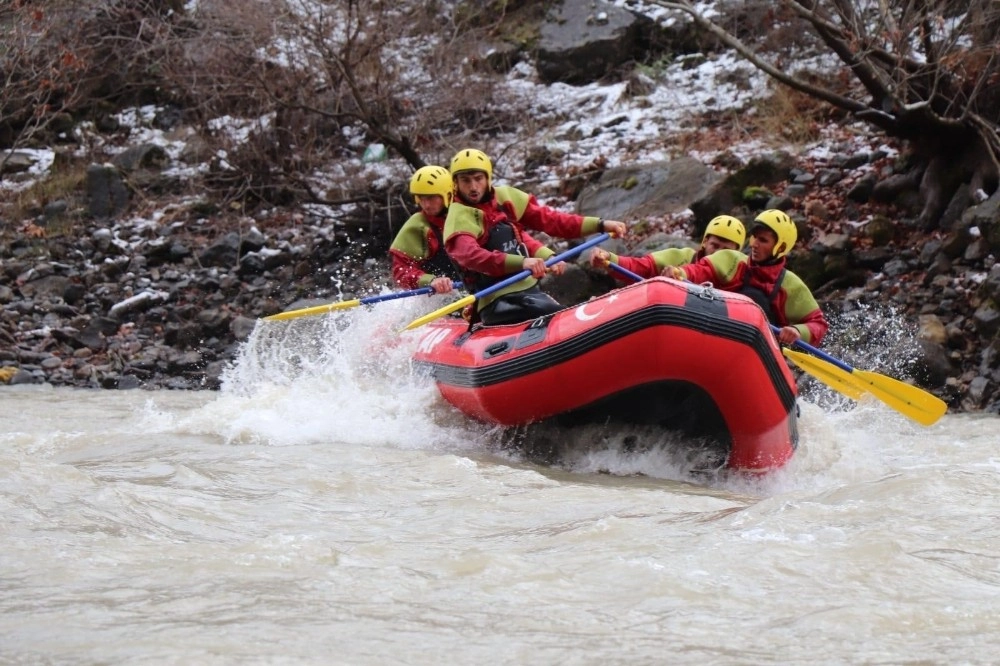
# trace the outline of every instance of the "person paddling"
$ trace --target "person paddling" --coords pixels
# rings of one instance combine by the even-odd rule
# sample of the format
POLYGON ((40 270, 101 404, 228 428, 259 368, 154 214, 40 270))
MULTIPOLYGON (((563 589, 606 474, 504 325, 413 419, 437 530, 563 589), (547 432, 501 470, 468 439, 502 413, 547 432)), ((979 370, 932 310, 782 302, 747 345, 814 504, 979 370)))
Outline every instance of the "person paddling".
POLYGON ((829 324, 811 292, 799 276, 787 269, 787 256, 797 241, 797 228, 789 216, 781 210, 769 209, 757 215, 750 227, 749 256, 734 250, 720 250, 695 262, 676 267, 667 266, 663 274, 675 279, 686 280, 699 284, 708 283, 719 288, 744 294, 756 301, 764 311, 773 325, 781 328, 776 337, 782 344, 790 345, 800 340, 818 347, 829 328, 829 324))
MULTIPOLYGON (((528 234, 527 230, 543 232, 553 237, 576 238, 600 232, 623 236, 627 230, 623 222, 567 213, 539 204, 534 196, 510 186, 493 186, 493 164, 487 154, 475 149, 463 149, 456 153, 450 162, 450 171, 455 183, 455 198, 448 211, 444 229, 445 247, 450 258, 461 268, 463 281, 467 289, 477 292, 523 270, 531 270, 530 276, 477 301, 471 320, 490 325, 517 323, 553 313, 564 308, 555 299, 540 290, 537 283, 546 273, 545 261, 556 253, 528 234)), ((558 275, 564 272, 565 264, 559 261, 548 270, 558 275)))
POLYGON ((440 166, 423 166, 415 172, 410 179, 409 190, 420 210, 409 218, 400 229, 389 248, 389 253, 392 259, 392 275, 395 282, 406 290, 431 286, 436 294, 447 293, 453 290, 454 280, 458 280, 458 270, 448 258, 444 249, 443 232, 446 216, 453 197, 453 180, 448 170, 440 166))
MULTIPOLYGON (((712 219, 706 227, 699 248, 670 248, 653 252, 640 257, 620 256, 603 249, 597 248, 591 253, 589 261, 592 267, 602 269, 613 263, 646 279, 663 274, 664 269, 670 266, 678 266, 694 262, 721 249, 740 250, 744 245, 746 234, 744 225, 738 218, 727 215, 721 215, 712 219)), ((611 271, 618 280, 629 282, 633 279, 619 272, 611 271)))

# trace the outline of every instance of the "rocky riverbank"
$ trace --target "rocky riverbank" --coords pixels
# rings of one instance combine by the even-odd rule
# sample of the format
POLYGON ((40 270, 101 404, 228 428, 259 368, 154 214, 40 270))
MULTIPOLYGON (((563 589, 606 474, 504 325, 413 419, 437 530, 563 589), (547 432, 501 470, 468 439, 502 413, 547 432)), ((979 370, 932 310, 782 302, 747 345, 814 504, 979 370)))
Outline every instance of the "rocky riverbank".
MULTIPOLYGON (((386 249, 395 230, 408 214, 401 183, 368 199, 392 204, 367 210, 352 203, 355 215, 332 218, 305 206, 261 209, 251 214, 178 193, 186 177, 164 167, 176 160, 155 145, 142 144, 123 149, 109 165, 90 164, 77 200, 54 200, 36 209, 30 221, 3 224, 0 241, 0 383, 41 383, 90 388, 215 389, 224 370, 261 316, 312 304, 366 296, 391 287, 386 249)), ((824 347, 853 365, 915 382, 945 399, 954 410, 1000 412, 1000 312, 995 305, 1000 299, 1000 193, 987 198, 963 191, 935 229, 927 230, 914 223, 919 206, 897 201, 878 203, 878 184, 892 175, 898 158, 878 145, 832 135, 822 156, 773 153, 741 165, 719 150, 712 166, 691 158, 603 170, 599 176, 565 173, 559 183, 538 194, 542 201, 610 218, 630 210, 631 236, 612 247, 620 253, 643 253, 697 237, 690 211, 700 220, 737 207, 781 207, 800 224, 800 245, 792 255, 792 268, 808 282, 834 325, 824 347)), ((543 284, 566 305, 578 302, 613 285, 611 279, 582 267, 543 284)))
MULTIPOLYGON (((66 226, 57 213, 4 233, 0 245, 0 381, 8 384, 37 383, 93 388, 217 389, 222 372, 262 316, 315 303, 369 295, 388 285, 387 235, 332 226, 301 212, 273 210, 253 218, 237 214, 203 217, 191 208, 161 204, 158 219, 133 217, 111 224, 91 221, 66 226)), ((815 161, 801 160, 770 195, 800 219, 809 219, 809 248, 796 253, 796 270, 811 277, 818 297, 835 324, 834 352, 865 369, 876 369, 881 359, 850 357, 845 343, 892 354, 899 344, 886 341, 871 344, 870 335, 915 328, 912 334, 900 335, 912 363, 905 369, 924 387, 947 399, 954 410, 997 410, 997 346, 992 340, 1000 319, 991 304, 1000 287, 1000 269, 994 262, 989 238, 998 221, 996 196, 948 222, 949 228, 929 233, 877 217, 860 229, 845 228, 837 207, 851 203, 867 172, 846 167, 847 178, 833 178, 815 161), (899 320, 872 322, 871 311, 880 308, 899 320), (802 183, 809 183, 808 196, 796 196, 802 183)), ((666 219, 637 224, 630 242, 615 249, 639 253, 678 241, 666 219)), ((583 268, 550 285, 567 304, 610 286, 606 278, 583 268)))
POLYGON ((253 329, 259 317, 279 311, 298 295, 325 295, 326 300, 339 300, 338 292, 353 295, 385 282, 385 267, 374 260, 367 261, 368 273, 360 272, 349 254, 350 241, 331 234, 321 221, 290 217, 291 224, 279 227, 274 217, 259 221, 270 228, 263 232, 255 220, 233 214, 187 224, 132 219, 111 225, 92 221, 70 228, 53 221, 4 235, 0 248, 0 383, 46 383, 90 388, 217 389, 222 369, 253 329), (339 268, 327 271, 339 259, 339 268))

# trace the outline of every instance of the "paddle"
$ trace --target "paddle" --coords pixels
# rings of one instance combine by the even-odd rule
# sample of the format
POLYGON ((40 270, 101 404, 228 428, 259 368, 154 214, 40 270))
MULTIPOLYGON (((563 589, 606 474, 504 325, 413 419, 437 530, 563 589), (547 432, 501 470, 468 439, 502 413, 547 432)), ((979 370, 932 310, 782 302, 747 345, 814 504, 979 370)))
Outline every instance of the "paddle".
MULTIPOLYGON (((810 353, 805 354, 784 348, 782 353, 804 371, 825 384, 854 400, 860 399, 865 393, 869 393, 897 411, 924 425, 931 425, 941 418, 947 410, 947 404, 932 394, 912 385, 878 373, 856 369, 801 340, 797 340, 793 345, 810 353)), ((636 281, 642 281, 642 277, 611 262, 612 268, 636 281)), ((777 336, 780 331, 778 327, 771 325, 772 332, 777 336)))
MULTIPOLYGON (((940 419, 947 410, 947 404, 939 398, 915 386, 881 374, 870 371, 858 370, 843 362, 798 339, 795 345, 809 352, 813 356, 785 350, 785 355, 790 358, 801 368, 821 381, 850 397, 852 389, 866 391, 897 411, 924 425, 931 425, 940 419)), ((777 334, 778 329, 772 326, 772 330, 777 334)))
MULTIPOLYGON (((532 275, 530 270, 522 270, 522 271, 478 292, 467 296, 451 304, 419 318, 409 323, 403 330, 412 330, 441 317, 457 311, 481 298, 485 297, 532 275)), ((562 253, 553 256, 545 261, 545 266, 549 267, 555 264, 580 254, 585 250, 598 244, 610 238, 610 234, 602 233, 577 246, 562 253)))
POLYGON ((828 363, 807 354, 783 347, 781 352, 797 366, 834 390, 854 400, 859 400, 868 392, 865 387, 861 386, 853 376, 828 363))
MULTIPOLYGON (((429 286, 416 289, 383 295, 332 303, 289 311, 279 313, 262 318, 267 321, 292 319, 299 317, 325 313, 336 310, 346 309, 391 300, 426 294, 434 294, 434 289, 429 286)), ((462 282, 454 282, 452 287, 457 289, 463 286, 462 282)))

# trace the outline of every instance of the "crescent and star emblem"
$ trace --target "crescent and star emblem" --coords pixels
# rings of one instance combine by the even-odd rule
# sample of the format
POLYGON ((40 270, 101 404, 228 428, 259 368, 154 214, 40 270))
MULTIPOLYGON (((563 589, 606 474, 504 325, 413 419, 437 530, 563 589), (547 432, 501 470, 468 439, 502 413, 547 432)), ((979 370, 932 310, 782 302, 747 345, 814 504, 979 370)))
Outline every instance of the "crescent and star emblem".
POLYGON ((587 302, 580 305, 575 309, 575 315, 579 320, 584 321, 592 320, 600 316, 603 311, 605 306, 617 299, 617 295, 615 294, 604 300, 602 300, 601 308, 592 313, 586 312, 585 308, 593 302, 587 302))

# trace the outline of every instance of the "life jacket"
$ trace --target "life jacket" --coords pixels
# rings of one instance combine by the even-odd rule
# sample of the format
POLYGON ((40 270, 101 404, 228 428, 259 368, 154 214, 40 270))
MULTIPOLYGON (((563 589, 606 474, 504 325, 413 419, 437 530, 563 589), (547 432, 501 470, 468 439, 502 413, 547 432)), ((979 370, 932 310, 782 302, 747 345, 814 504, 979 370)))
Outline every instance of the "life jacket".
POLYGON ((453 280, 459 280, 461 275, 461 271, 458 266, 453 263, 448 256, 444 248, 443 229, 433 224, 428 224, 433 235, 433 240, 437 243, 431 243, 429 248, 431 256, 422 262, 421 267, 425 272, 438 277, 447 277, 453 280))
POLYGON ((751 275, 750 269, 744 270, 743 281, 739 288, 735 289, 736 293, 742 294, 750 298, 759 305, 766 315, 771 324, 777 326, 781 325, 777 310, 775 306, 775 302, 787 269, 782 268, 771 291, 767 292, 759 287, 752 285, 750 281, 751 275))
MULTIPOLYGON (((498 205, 492 212, 503 215, 503 219, 498 220, 490 226, 485 243, 481 244, 483 248, 492 251, 498 251, 508 254, 514 254, 525 257, 530 257, 529 253, 522 239, 520 229, 509 220, 505 210, 498 205)), ((510 277, 509 275, 491 276, 480 273, 468 271, 463 271, 462 278, 466 289, 473 292, 481 291, 510 277)))

